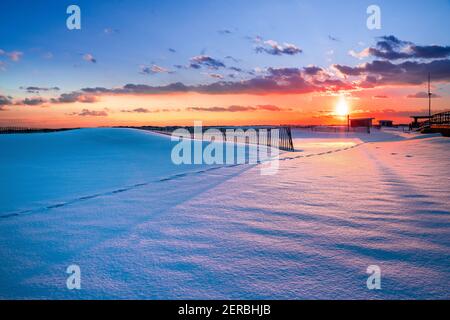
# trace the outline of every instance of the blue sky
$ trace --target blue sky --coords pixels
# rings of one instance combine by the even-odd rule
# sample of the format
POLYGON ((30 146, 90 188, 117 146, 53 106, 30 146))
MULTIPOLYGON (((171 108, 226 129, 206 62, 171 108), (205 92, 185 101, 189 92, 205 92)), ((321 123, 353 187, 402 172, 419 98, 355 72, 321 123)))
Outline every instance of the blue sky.
POLYGON ((366 9, 373 1, 336 1, 197 1, 112 1, 2 1, 0 8, 0 47, 6 50, 18 50, 24 52, 23 63, 12 66, 7 79, 3 76, 0 84, 3 88, 12 89, 16 86, 29 85, 57 85, 69 90, 76 90, 80 85, 91 86, 97 85, 108 86, 121 85, 125 82, 143 82, 147 83, 181 81, 198 82, 209 80, 195 72, 155 77, 146 77, 138 73, 140 65, 158 64, 173 69, 173 64, 186 64, 190 57, 204 53, 220 59, 230 55, 242 61, 234 65, 247 68, 292 66, 313 64, 323 66, 328 64, 326 52, 334 50, 333 62, 353 64, 358 62, 346 53, 351 49, 360 50, 359 41, 370 45, 376 36, 394 33, 398 38, 419 43, 445 43, 448 39, 448 14, 450 10, 450 1, 433 1, 433 6, 427 1, 376 1, 382 9, 382 30, 371 31, 366 28, 366 9), (254 53, 253 45, 247 37, 256 37, 295 44, 304 50, 302 55, 277 57, 254 53), (65 27, 66 7, 73 3, 78 4, 82 11, 82 30, 70 31, 65 27), (95 65, 88 65, 80 58, 83 53, 91 53, 99 62, 95 65), (53 57, 50 61, 41 57, 50 51, 53 57), (30 75, 30 69, 35 75, 24 84, 24 78, 30 75), (105 34, 105 28, 115 29, 117 33, 105 34), (218 30, 231 30, 231 34, 221 35, 218 30), (331 41, 328 36, 336 37, 340 41, 331 41), (169 52, 168 48, 176 49, 176 53, 169 52))

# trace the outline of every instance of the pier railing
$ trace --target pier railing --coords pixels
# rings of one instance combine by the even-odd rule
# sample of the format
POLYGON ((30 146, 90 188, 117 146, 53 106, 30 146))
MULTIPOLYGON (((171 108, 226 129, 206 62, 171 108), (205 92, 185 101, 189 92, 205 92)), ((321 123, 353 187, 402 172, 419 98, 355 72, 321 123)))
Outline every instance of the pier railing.
POLYGON ((430 120, 432 126, 433 124, 440 125, 450 125, 450 111, 446 111, 448 112, 443 112, 436 114, 433 115, 430 120))
POLYGON ((446 111, 448 112, 443 112, 433 115, 430 119, 419 124, 417 131, 419 131, 422 133, 440 133, 444 136, 450 137, 450 111, 446 111))
POLYGON ((445 111, 447 112, 443 112, 432 115, 430 119, 425 121, 421 122, 419 126, 418 131, 431 128, 433 126, 450 126, 450 111, 445 111))

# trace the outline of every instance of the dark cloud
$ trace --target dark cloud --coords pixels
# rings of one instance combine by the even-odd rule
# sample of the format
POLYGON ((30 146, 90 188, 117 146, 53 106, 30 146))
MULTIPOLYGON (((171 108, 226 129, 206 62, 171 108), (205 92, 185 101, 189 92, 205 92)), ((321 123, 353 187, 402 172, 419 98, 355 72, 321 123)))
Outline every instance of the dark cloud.
MULTIPOLYGON (((407 95, 407 98, 429 98, 429 96, 427 92, 418 92, 414 94, 407 95)), ((434 98, 440 98, 442 97, 436 94, 432 94, 431 97, 434 98)))
POLYGON ((52 91, 58 91, 61 89, 58 87, 41 87, 33 86, 30 86, 26 87, 20 87, 21 90, 24 90, 29 93, 36 93, 52 91))
POLYGON ((136 109, 128 110, 121 110, 121 112, 126 113, 150 113, 169 112, 177 112, 181 110, 177 109, 170 109, 166 108, 162 109, 152 109, 152 110, 145 108, 134 108, 136 109))
POLYGON ((83 59, 89 62, 96 63, 97 61, 93 56, 93 55, 88 53, 83 55, 83 59))
POLYGON ((12 99, 11 97, 7 96, 0 95, 0 109, 5 106, 7 106, 13 104, 12 99))
POLYGON ((343 90, 352 90, 357 88, 354 84, 350 82, 346 82, 338 79, 327 79, 323 80, 313 79, 312 82, 315 85, 319 88, 323 89, 317 91, 328 91, 337 92, 343 90))
POLYGON ((290 111, 293 109, 287 108, 282 108, 278 106, 274 105, 260 105, 256 106, 259 110, 272 111, 274 112, 279 111, 290 111))
POLYGON ((208 77, 216 79, 223 79, 224 77, 223 75, 215 73, 211 73, 207 74, 208 76, 208 77))
POLYGON ((224 29, 216 31, 220 34, 224 35, 228 35, 233 33, 231 30, 227 29, 224 29))
POLYGON ((267 53, 267 54, 280 56, 281 55, 295 55, 301 53, 302 53, 302 49, 301 49, 293 44, 286 43, 282 44, 280 44, 277 42, 273 40, 267 40, 265 41, 257 40, 258 44, 255 48, 256 53, 267 53))
POLYGON ((328 38, 329 40, 338 42, 341 41, 337 38, 333 36, 329 35, 328 34, 328 38))
POLYGON ((118 29, 116 29, 108 27, 103 29, 104 33, 109 35, 116 34, 120 33, 120 30, 118 29))
POLYGON ((335 91, 352 89, 354 85, 339 80, 327 79, 322 81, 315 79, 308 81, 303 78, 302 73, 303 69, 295 68, 269 68, 265 75, 260 76, 245 80, 237 81, 220 81, 209 84, 191 85, 186 85, 180 82, 162 86, 153 86, 142 84, 128 84, 120 88, 116 88, 110 89, 102 87, 86 88, 80 90, 85 93, 98 95, 105 94, 158 94, 188 92, 193 92, 209 94, 257 94, 261 95, 275 93, 287 93, 298 94, 314 92, 335 91))
POLYGON ((241 112, 250 111, 254 111, 257 109, 254 107, 247 106, 231 105, 233 106, 225 107, 193 107, 187 108, 187 110, 192 111, 213 112, 241 112))
POLYGON ((213 112, 244 112, 265 111, 273 112, 282 111, 289 111, 292 109, 284 109, 274 105, 264 105, 250 106, 230 105, 232 106, 224 107, 191 107, 186 109, 190 111, 213 112))
POLYGON ((4 50, 0 49, 0 56, 5 56, 9 57, 11 61, 18 62, 21 58, 23 56, 23 52, 18 51, 14 51, 8 52, 4 50))
POLYGON ((25 105, 32 106, 41 105, 47 102, 48 101, 40 97, 36 97, 34 98, 26 98, 16 103, 16 104, 21 105, 25 105))
MULTIPOLYGON (((223 62, 206 55, 192 57, 190 66, 175 66, 179 68, 206 68, 214 70, 221 68, 228 70, 252 75, 247 79, 228 81, 220 79, 223 75, 216 73, 211 73, 207 75, 220 80, 213 83, 190 85, 179 82, 158 86, 142 84, 127 84, 122 87, 115 88, 95 87, 88 87, 75 92, 62 94, 51 102, 67 103, 72 102, 95 102, 98 96, 115 94, 124 95, 144 95, 192 92, 207 94, 248 94, 263 95, 276 93, 285 94, 303 94, 315 92, 324 92, 328 93, 389 85, 420 85, 427 81, 429 72, 432 76, 432 80, 438 82, 450 82, 450 59, 444 59, 428 61, 404 61, 400 63, 396 63, 386 60, 378 60, 354 66, 336 64, 332 66, 344 76, 342 80, 318 66, 262 69, 251 73, 237 67, 227 67, 223 62), (348 79, 352 77, 357 79, 348 79)), ((388 50, 404 46, 405 42, 391 36, 381 38, 379 47, 388 50)), ((232 79, 234 75, 227 75, 228 79, 232 79)))
POLYGON ((381 61, 377 60, 370 63, 366 63, 355 67, 351 67, 343 65, 334 65, 334 67, 346 76, 365 76, 365 81, 361 82, 363 87, 373 87, 377 85, 394 84, 409 84, 416 85, 425 83, 428 78, 428 73, 431 73, 433 81, 450 81, 450 60, 436 60, 429 62, 406 61, 397 65, 387 60, 381 61))
POLYGON ((134 108, 136 109, 128 110, 121 110, 121 112, 126 113, 148 113, 153 112, 148 109, 144 108, 134 108))
POLYGON ((229 55, 224 58, 227 59, 231 60, 236 63, 240 62, 241 60, 229 55))
POLYGON ((146 66, 144 65, 140 66, 140 73, 143 74, 150 74, 167 73, 171 73, 171 71, 163 67, 154 64, 151 66, 146 66))
POLYGON ((399 39, 392 35, 380 37, 375 46, 368 48, 363 51, 363 54, 389 60, 408 59, 440 59, 450 57, 450 46, 429 45, 427 46, 417 45, 409 41, 404 41, 399 39))
POLYGON ((385 99, 390 98, 388 96, 384 95, 376 95, 371 98, 378 99, 385 99))
POLYGON ((76 113, 76 112, 71 114, 71 115, 84 116, 108 116, 108 113, 104 110, 99 111, 86 109, 84 109, 80 112, 76 113))
POLYGON ((241 72, 243 72, 243 69, 236 67, 232 67, 234 66, 227 68, 232 71, 241 72))
POLYGON ((307 66, 309 67, 304 67, 303 69, 305 73, 305 74, 310 75, 316 75, 323 71, 323 69, 319 67, 313 66, 307 66))
POLYGON ((76 102, 87 103, 93 103, 98 101, 97 97, 93 95, 87 95, 81 92, 72 92, 70 93, 65 93, 61 94, 58 98, 53 98, 52 97, 51 102, 56 103, 72 103, 76 102))
POLYGON ((289 68, 268 68, 267 70, 272 77, 290 78, 299 77, 301 76, 301 69, 293 67, 289 68))

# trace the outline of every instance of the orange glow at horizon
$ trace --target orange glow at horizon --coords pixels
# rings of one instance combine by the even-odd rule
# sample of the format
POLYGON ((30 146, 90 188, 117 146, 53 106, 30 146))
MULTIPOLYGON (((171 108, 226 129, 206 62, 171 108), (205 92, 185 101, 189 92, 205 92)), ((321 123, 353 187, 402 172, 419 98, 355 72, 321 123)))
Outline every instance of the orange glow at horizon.
MULTIPOLYGON (((266 95, 246 94, 212 94, 186 93, 151 95, 100 95, 95 103, 50 103, 44 106, 11 106, 3 109, 0 114, 0 126, 65 127, 83 127, 121 125, 127 126, 152 125, 162 126, 167 125, 192 125, 194 120, 202 120, 204 125, 278 125, 282 124, 299 125, 342 124, 346 115, 350 112, 356 117, 373 117, 378 119, 385 118, 393 120, 397 123, 408 123, 410 113, 419 113, 426 108, 426 100, 406 98, 405 88, 366 90, 354 93, 350 96, 323 95, 315 93, 307 94, 270 94, 266 95), (92 111, 100 111, 107 116, 79 115, 85 109, 92 111), (231 106, 239 106, 248 108, 243 111, 234 112, 222 110, 231 106), (385 94, 388 98, 373 98, 385 94), (144 112, 134 112, 135 109, 145 109, 144 112), (269 110, 268 105, 280 109, 269 110)), ((449 97, 443 97, 434 104, 435 110, 444 109, 450 101, 449 97)), ((409 88, 416 91, 418 88, 409 88)))

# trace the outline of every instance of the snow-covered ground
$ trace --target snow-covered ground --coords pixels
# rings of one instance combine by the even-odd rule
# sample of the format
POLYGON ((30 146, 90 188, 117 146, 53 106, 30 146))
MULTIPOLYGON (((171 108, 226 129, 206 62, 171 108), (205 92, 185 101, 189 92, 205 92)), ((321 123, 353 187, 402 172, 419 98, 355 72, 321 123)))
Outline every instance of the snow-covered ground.
POLYGON ((129 129, 85 129, 56 133, 19 135, 0 135, 0 200, 0 298, 202 298, 305 299, 328 298, 383 298, 394 299, 417 298, 450 298, 450 139, 437 136, 411 135, 394 130, 371 133, 319 133, 301 129, 293 132, 297 152, 282 154, 278 175, 262 176, 258 165, 224 166, 174 166, 169 158, 173 143, 167 137, 129 129), (81 290, 67 290, 65 269, 73 263, 81 267, 81 290), (378 265, 382 271, 381 290, 368 290, 366 268, 370 265, 378 265))

